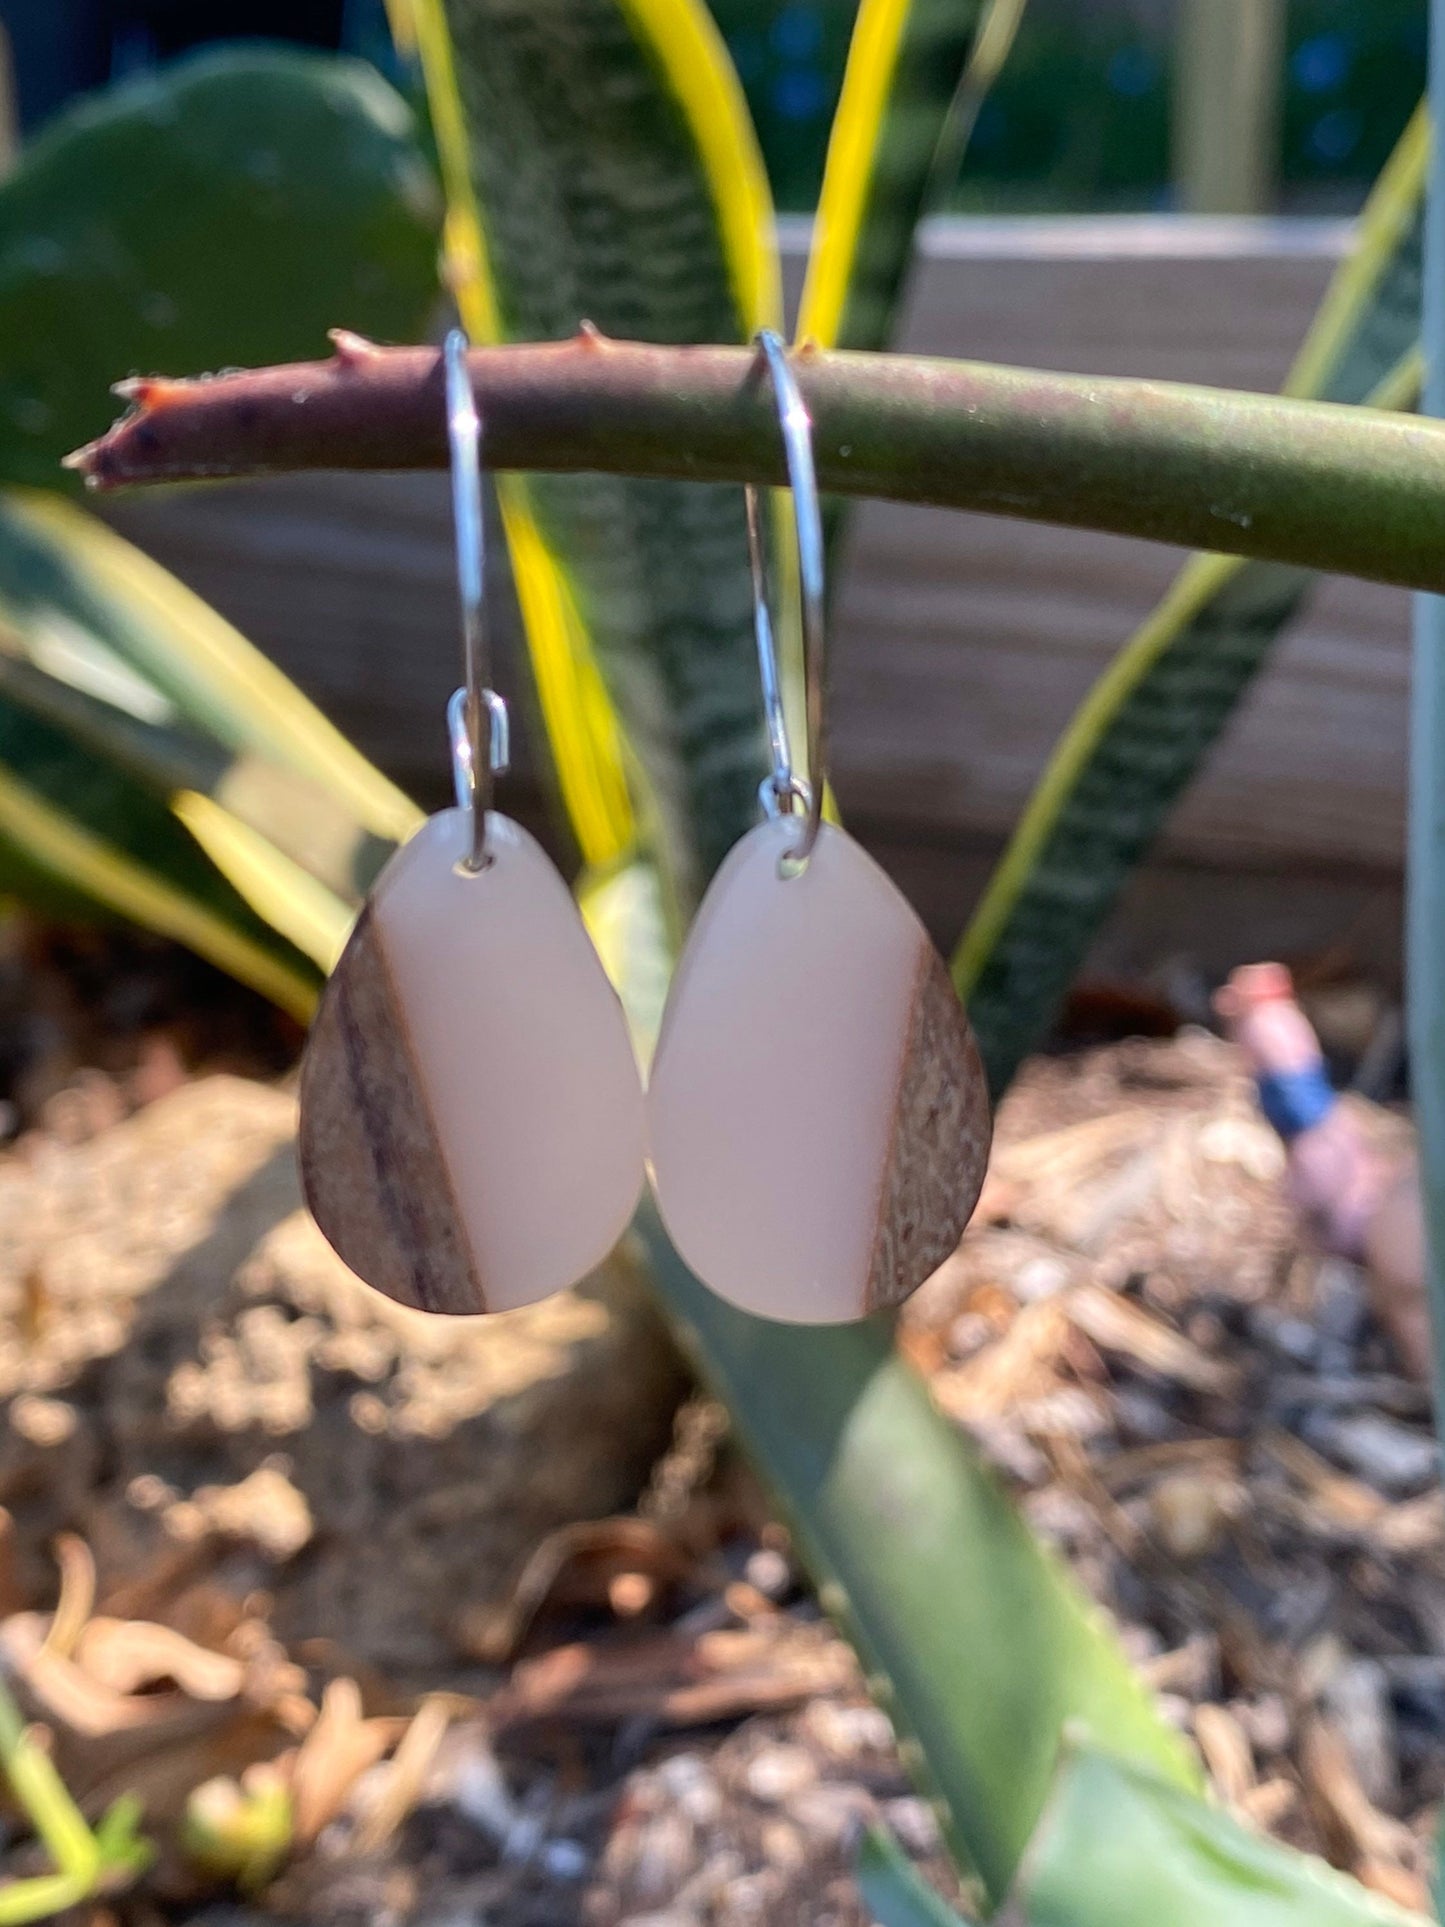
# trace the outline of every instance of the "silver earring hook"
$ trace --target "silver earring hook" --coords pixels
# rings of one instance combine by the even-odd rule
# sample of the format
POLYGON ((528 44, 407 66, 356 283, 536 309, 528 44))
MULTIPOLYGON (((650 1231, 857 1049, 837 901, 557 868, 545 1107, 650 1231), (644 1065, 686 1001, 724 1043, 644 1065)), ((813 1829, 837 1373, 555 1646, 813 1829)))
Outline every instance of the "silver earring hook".
POLYGON ((464 661, 464 684, 450 699, 447 712, 457 804, 471 813, 471 844, 463 865, 475 873, 490 861, 487 850, 487 814, 493 798, 495 777, 505 774, 509 760, 509 722, 505 702, 490 686, 484 597, 485 559, 479 419, 466 361, 468 341, 463 329, 450 330, 443 345, 452 497, 464 661), (488 721, 483 745, 483 715, 488 721))
POLYGON ((808 780, 799 779, 793 767, 769 603, 763 547, 759 491, 751 484, 745 486, 746 520, 754 605, 754 622, 772 767, 760 793, 769 815, 801 813, 806 820, 792 859, 800 865, 811 855, 820 830, 826 781, 826 715, 824 697, 824 544, 812 444, 812 424, 781 338, 766 328, 755 337, 774 390, 782 432, 794 514, 802 608, 808 780))

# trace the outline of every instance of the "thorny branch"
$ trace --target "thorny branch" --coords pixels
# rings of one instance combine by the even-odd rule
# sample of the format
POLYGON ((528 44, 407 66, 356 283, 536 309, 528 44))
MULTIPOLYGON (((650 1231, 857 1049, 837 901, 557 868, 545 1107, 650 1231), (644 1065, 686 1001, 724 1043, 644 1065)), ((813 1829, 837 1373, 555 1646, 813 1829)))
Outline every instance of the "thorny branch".
MULTIPOLYGON (((1243 554, 1436 591, 1445 590, 1445 426, 1402 414, 1157 382, 1074 376, 967 362, 801 350, 797 370, 814 422, 819 481, 826 490, 987 512, 1243 554)), ((747 347, 669 347, 610 341, 587 329, 570 341, 476 349, 469 358, 491 467, 543 471, 593 471, 705 481, 783 481, 782 451, 770 391, 747 347)), ((142 378, 118 385, 133 407, 107 434, 66 459, 97 487, 314 469, 402 469, 446 464, 440 354, 434 347, 381 348, 338 330, 331 360, 185 380, 142 378)))

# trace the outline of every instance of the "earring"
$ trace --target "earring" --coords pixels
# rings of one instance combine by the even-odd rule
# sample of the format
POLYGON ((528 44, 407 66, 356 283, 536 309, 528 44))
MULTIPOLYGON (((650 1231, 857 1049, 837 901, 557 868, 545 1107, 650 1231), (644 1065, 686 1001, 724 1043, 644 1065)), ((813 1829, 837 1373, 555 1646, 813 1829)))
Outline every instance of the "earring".
POLYGON ((507 710, 485 675, 480 428, 466 363, 466 339, 459 329, 444 344, 446 395, 466 679, 447 707, 457 806, 431 817, 383 869, 323 995, 301 1071, 300 1163, 305 1201, 337 1254, 372 1285, 404 1304, 437 1313, 472 1313, 516 1307, 575 1282, 605 1258, 633 1215, 644 1179, 644 1119, 640 1080, 622 1012, 564 882, 530 834, 490 806, 494 779, 507 768, 507 710))
POLYGON ((826 775, 823 670, 823 546, 808 413, 779 338, 768 331, 757 337, 779 407, 795 514, 803 605, 808 781, 794 774, 769 612, 756 490, 746 500, 757 640, 772 767, 760 790, 766 818, 733 848, 707 891, 672 984, 649 1082, 647 1105, 652 1178, 661 1215, 681 1257, 711 1289, 750 1312, 791 1322, 844 1322, 907 1296, 955 1248, 981 1190, 991 1133, 986 1085, 976 1045, 946 969, 917 916, 882 870, 844 831, 822 820, 826 775))

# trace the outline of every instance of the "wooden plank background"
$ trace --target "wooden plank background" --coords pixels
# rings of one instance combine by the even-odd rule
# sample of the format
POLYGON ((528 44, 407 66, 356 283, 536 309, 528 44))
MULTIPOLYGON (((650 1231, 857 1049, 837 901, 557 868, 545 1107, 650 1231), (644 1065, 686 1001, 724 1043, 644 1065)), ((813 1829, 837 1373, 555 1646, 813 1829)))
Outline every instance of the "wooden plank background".
MULTIPOLYGON (((1092 681, 1168 584, 1181 556, 1156 545, 875 502, 853 521, 831 648, 836 783, 849 820, 912 893, 941 940, 954 936, 1061 728, 1092 681)), ((1100 946, 1098 967, 1136 971, 1184 954, 1212 972, 1246 955, 1341 946, 1387 973, 1397 965, 1408 663, 1408 597, 1379 587, 1331 581, 1279 650, 1100 946)), ((455 678, 457 644, 444 478, 432 476, 299 477, 119 500, 107 510, 116 524, 209 597, 304 685, 365 749, 426 801, 444 793, 441 709, 455 678)), ((943 221, 928 226, 902 344, 913 350, 1030 365, 1266 388, 1277 387, 1348 236, 1336 222, 1129 218, 943 221)), ((805 236, 794 222, 783 233, 790 280, 796 287, 805 236)))

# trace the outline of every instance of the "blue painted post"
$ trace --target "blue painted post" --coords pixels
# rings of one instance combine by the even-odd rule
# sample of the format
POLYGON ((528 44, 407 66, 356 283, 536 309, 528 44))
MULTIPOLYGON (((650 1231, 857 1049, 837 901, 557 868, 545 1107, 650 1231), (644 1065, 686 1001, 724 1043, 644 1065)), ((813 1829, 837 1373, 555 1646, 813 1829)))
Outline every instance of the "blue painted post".
MULTIPOLYGON (((1445 1428, 1445 597, 1420 595, 1416 603, 1411 722, 1408 865, 1407 991, 1412 1080, 1419 1131, 1436 1370, 1437 1430, 1445 1428)), ((1433 151, 1426 233, 1422 335, 1426 361, 1425 412, 1445 417, 1445 173, 1437 131, 1445 124, 1445 0, 1431 0, 1431 107, 1437 137, 1433 151)))

